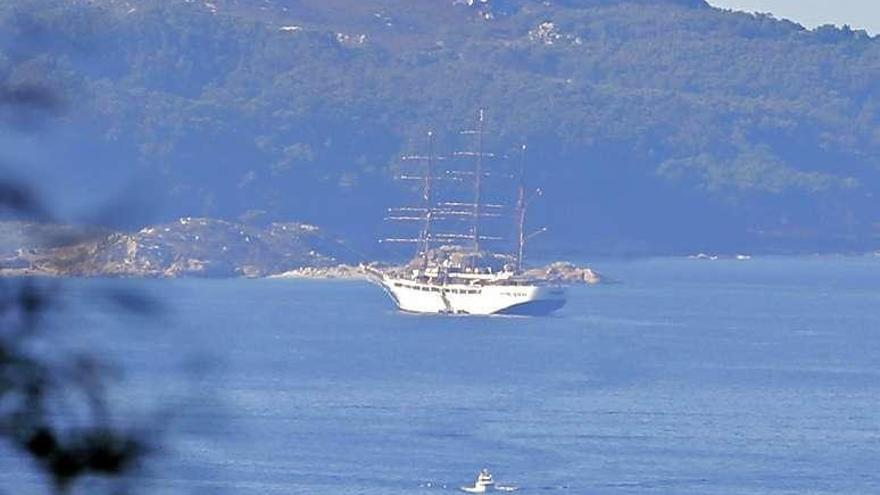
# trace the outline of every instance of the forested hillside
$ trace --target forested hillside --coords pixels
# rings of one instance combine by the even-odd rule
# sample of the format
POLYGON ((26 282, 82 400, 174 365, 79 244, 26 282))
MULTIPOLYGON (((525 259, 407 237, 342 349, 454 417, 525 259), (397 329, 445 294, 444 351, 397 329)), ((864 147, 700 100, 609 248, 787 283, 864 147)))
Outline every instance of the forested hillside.
POLYGON ((546 191, 532 218, 550 228, 542 249, 583 253, 877 249, 880 239, 880 41, 861 32, 827 27, 810 32, 791 22, 715 9, 698 0, 214 0, 29 0, 0 3, 0 80, 13 89, 47 84, 59 92, 65 109, 35 135, 7 130, 2 157, 63 201, 126 199, 134 208, 101 217, 116 228, 190 215, 254 221, 305 221, 354 239, 363 250, 378 249, 372 239, 383 226, 384 209, 409 197, 406 185, 393 181, 401 153, 422 151, 424 132, 436 129, 441 153, 467 145, 457 131, 471 125, 477 108, 487 108, 489 147, 499 153, 496 168, 512 167, 519 144, 528 143, 529 181, 546 191))

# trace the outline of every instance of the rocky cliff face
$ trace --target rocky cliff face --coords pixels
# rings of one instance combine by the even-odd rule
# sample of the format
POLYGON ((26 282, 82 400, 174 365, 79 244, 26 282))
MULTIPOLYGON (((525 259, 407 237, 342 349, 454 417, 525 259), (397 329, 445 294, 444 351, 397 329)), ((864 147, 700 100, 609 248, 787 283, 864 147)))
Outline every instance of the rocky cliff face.
POLYGON ((563 284, 580 284, 595 285, 606 281, 598 272, 588 267, 578 266, 568 262, 556 262, 549 265, 528 270, 525 275, 538 279, 563 284))
MULTIPOLYGON (((209 218, 182 218, 176 222, 147 227, 135 233, 95 232, 79 237, 68 237, 72 242, 47 243, 44 237, 29 240, 16 250, 6 249, 0 262, 0 271, 11 273, 74 276, 132 276, 165 277, 195 276, 206 277, 229 277, 234 276, 259 277, 306 267, 318 267, 358 261, 341 242, 326 236, 318 227, 300 223, 273 223, 263 228, 209 218)), ((6 224, 4 230, 25 232, 67 232, 69 227, 34 226, 30 224, 6 224)), ((22 243, 27 235, 20 235, 22 243)))

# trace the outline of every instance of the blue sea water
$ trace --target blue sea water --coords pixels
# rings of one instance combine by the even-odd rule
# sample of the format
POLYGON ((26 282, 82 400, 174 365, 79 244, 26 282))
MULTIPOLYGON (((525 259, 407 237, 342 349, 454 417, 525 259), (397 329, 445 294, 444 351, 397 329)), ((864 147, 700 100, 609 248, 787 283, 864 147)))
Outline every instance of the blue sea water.
MULTIPOLYGON (((596 262, 595 266, 621 283, 571 289, 569 304, 553 318, 415 316, 397 313, 379 288, 360 282, 272 280, 187 280, 67 281, 67 315, 60 333, 67 346, 100 355, 124 372, 111 394, 118 424, 137 423, 151 431, 159 447, 135 483, 146 494, 452 494, 471 481, 480 467, 489 467, 499 481, 519 486, 521 494, 880 494, 880 257, 768 258, 747 261, 667 259, 596 262), (94 294, 118 286, 139 291, 159 300, 164 311, 154 318, 127 314, 94 294)), ((40 493, 40 477, 19 454, 0 447, 0 489, 13 493, 40 493)))

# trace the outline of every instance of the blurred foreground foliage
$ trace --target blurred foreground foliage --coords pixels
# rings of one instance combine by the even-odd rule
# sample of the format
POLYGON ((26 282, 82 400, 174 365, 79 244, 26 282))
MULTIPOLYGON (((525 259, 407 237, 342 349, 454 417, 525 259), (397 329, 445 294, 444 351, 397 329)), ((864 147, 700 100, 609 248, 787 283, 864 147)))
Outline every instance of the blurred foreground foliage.
MULTIPOLYGON (((106 401, 106 387, 115 374, 106 364, 88 354, 65 354, 60 345, 56 325, 50 325, 49 320, 62 314, 61 294, 62 284, 48 279, 0 278, 0 441, 7 443, 20 454, 31 459, 56 493, 68 493, 79 480, 95 476, 119 480, 113 487, 113 493, 124 493, 127 477, 134 473, 151 449, 151 444, 137 429, 114 424, 112 412, 106 401)), ((11 86, 0 84, 0 109, 5 119, 0 125, 23 122, 39 115, 48 115, 57 110, 58 101, 53 91, 35 81, 11 86)), ((46 221, 50 219, 48 209, 27 186, 8 177, 0 176, 0 213, 3 217, 46 221)), ((155 308, 138 294, 112 292, 109 297, 127 310, 149 313, 155 308)), ((11 493, 20 493, 20 487, 9 487, 11 493)), ((63 331, 76 330, 65 325, 63 331)))

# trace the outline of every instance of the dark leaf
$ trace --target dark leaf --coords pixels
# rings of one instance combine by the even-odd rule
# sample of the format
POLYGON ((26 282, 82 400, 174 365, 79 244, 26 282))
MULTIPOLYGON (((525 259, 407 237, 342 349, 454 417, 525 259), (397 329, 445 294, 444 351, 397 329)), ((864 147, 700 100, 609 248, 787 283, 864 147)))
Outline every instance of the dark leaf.
POLYGON ((86 464, 80 453, 74 451, 62 450, 52 457, 49 464, 49 468, 56 485, 62 487, 69 485, 74 479, 80 476, 85 472, 86 464))
POLYGON ((26 447, 30 454, 39 459, 46 459, 55 453, 58 448, 58 443, 53 433, 48 428, 42 427, 35 431, 27 442, 26 447))
POLYGON ((48 216, 36 196, 31 189, 21 184, 7 180, 2 180, 0 183, 0 213, 4 210, 14 213, 37 219, 47 219, 48 216))
POLYGON ((53 111, 58 110, 61 106, 61 102, 56 93, 51 89, 43 86, 29 84, 10 87, 0 87, 0 106, 12 106, 34 110, 53 111))
POLYGON ((158 301, 135 291, 116 288, 107 292, 107 296, 111 301, 122 309, 128 312, 144 316, 151 316, 159 313, 162 308, 158 301))

